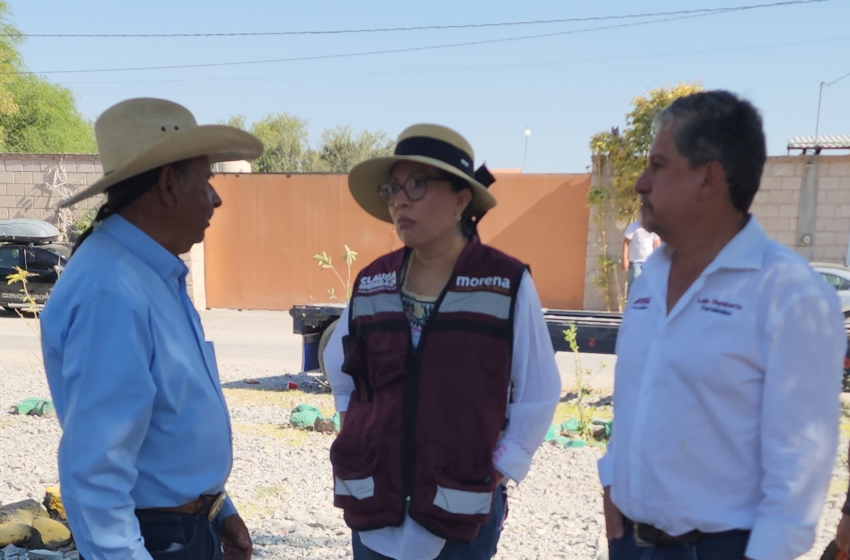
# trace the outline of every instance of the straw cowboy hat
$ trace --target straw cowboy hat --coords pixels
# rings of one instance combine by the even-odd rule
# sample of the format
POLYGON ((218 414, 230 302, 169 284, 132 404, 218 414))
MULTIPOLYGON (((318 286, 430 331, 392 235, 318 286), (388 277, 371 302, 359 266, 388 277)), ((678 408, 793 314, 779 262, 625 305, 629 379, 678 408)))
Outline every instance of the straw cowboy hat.
POLYGON ((463 136, 446 127, 430 124, 419 124, 408 127, 400 134, 393 156, 370 159, 355 166, 349 173, 348 179, 350 191, 357 203, 371 215, 383 221, 393 223, 388 208, 379 196, 377 188, 389 180, 392 166, 401 161, 419 162, 430 165, 468 182, 473 192, 472 208, 479 217, 495 206, 497 201, 488 188, 495 180, 484 165, 475 170, 473 149, 463 136))
POLYGON ((64 208, 106 191, 111 187, 127 179, 170 163, 208 155, 212 163, 240 160, 253 160, 263 153, 262 142, 250 134, 233 127, 218 125, 199 126, 191 112, 179 104, 159 99, 139 98, 124 101, 106 110, 98 119, 95 125, 97 143, 104 171, 103 177, 83 191, 61 202, 59 206, 64 208))

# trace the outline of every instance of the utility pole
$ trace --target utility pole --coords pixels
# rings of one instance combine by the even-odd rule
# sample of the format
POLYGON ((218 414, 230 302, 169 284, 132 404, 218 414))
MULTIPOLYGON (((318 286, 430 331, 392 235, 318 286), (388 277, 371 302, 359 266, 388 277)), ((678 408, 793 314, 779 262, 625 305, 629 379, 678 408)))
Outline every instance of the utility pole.
POLYGON ((823 90, 825 86, 825 82, 821 82, 820 85, 818 107, 817 112, 816 127, 814 143, 814 152, 816 155, 818 151, 819 135, 819 125, 823 90))
POLYGON ((528 143, 528 139, 531 134, 530 128, 526 127, 525 132, 525 151, 524 156, 523 171, 525 170, 526 166, 527 159, 528 143))
POLYGON ((850 77, 850 72, 829 83, 821 82, 820 85, 818 107, 815 136, 814 143, 814 151, 817 155, 819 140, 819 126, 823 89, 826 87, 830 87, 843 80, 850 77))

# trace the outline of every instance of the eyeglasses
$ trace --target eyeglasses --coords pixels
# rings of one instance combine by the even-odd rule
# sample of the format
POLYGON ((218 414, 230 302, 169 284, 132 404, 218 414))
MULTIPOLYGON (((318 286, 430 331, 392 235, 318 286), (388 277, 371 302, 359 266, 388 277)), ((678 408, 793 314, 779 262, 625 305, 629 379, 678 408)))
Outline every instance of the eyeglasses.
POLYGON ((412 201, 417 201, 422 199, 425 195, 427 191, 428 183, 432 182, 449 181, 449 178, 442 178, 423 176, 413 177, 401 184, 391 183, 380 185, 377 189, 379 196, 384 203, 389 206, 393 202, 399 191, 403 190, 408 199, 412 201))

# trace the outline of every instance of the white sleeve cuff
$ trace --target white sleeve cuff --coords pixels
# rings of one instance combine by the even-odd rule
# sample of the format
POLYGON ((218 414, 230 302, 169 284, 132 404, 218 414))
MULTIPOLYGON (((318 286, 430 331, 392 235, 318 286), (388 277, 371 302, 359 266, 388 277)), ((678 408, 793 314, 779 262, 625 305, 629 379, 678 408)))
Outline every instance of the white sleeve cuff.
POLYGON ((753 560, 792 560, 806 553, 815 542, 816 531, 815 527, 797 526, 791 526, 762 518, 756 520, 749 539, 745 556, 753 560))
POLYGON ((521 443, 507 436, 503 436, 495 450, 493 456, 494 465, 498 471, 502 473, 518 483, 525 478, 530 468, 533 455, 533 450, 526 449, 521 443))

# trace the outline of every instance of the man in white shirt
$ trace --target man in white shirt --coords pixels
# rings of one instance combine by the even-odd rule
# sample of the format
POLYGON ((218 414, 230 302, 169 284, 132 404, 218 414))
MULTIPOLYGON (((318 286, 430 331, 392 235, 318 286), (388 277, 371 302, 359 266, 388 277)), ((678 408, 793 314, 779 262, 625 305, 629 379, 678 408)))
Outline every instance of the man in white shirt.
POLYGON ((644 227, 665 239, 665 246, 648 259, 632 293, 619 334, 614 397, 615 431, 606 456, 599 463, 611 560, 688 559, 718 559, 789 560, 805 553, 812 545, 837 446, 842 361, 846 348, 842 314, 836 294, 798 255, 769 238, 748 210, 758 189, 766 153, 761 117, 752 105, 725 91, 711 91, 680 98, 659 115, 648 165, 636 184, 644 227))
POLYGON ((636 279, 641 273, 643 264, 661 243, 659 236, 646 230, 638 220, 631 223, 626 229, 624 233, 622 264, 623 270, 628 272, 628 277, 627 294, 636 279))

